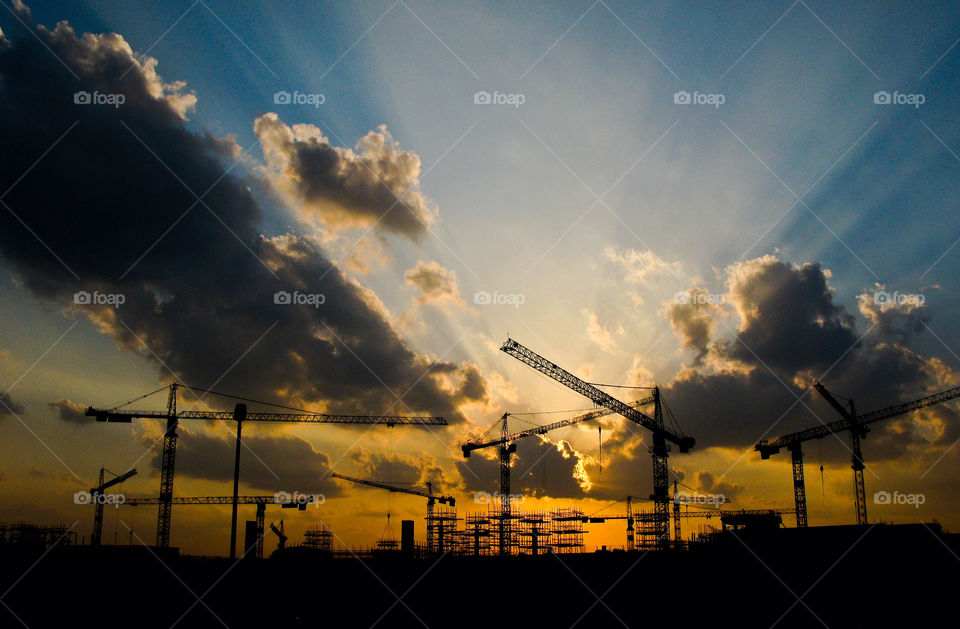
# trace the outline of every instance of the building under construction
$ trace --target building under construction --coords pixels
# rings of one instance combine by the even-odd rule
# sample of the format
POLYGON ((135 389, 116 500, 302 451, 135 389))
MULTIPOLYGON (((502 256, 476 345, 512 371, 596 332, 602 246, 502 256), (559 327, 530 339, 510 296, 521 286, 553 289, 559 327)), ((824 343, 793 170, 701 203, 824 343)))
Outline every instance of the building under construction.
POLYGON ((304 538, 302 546, 309 549, 330 552, 333 548, 333 532, 324 524, 309 527, 304 533, 304 538))
POLYGON ((76 545, 77 535, 72 526, 62 524, 45 526, 21 522, 15 523, 0 523, 0 545, 11 547, 31 547, 47 549, 55 545, 76 545))

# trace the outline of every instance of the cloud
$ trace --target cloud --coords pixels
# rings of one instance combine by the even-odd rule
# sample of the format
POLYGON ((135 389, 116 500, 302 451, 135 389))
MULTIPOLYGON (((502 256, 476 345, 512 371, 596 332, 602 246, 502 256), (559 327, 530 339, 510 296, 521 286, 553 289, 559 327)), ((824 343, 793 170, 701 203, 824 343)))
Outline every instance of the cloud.
MULTIPOLYGON (((389 456, 356 449, 347 454, 351 464, 361 470, 356 473, 348 473, 347 475, 380 482, 386 484, 401 484, 421 490, 426 488, 427 482, 431 483, 434 494, 456 494, 460 485, 460 479, 446 470, 436 457, 425 455, 396 454, 389 456)), ((339 468, 337 471, 343 473, 339 468)))
MULTIPOLYGON (((534 497, 569 498, 573 499, 587 497, 594 488, 595 479, 591 472, 596 469, 597 462, 594 457, 574 447, 568 439, 582 429, 575 427, 570 429, 560 429, 552 436, 520 439, 516 441, 517 449, 511 460, 511 493, 534 497)), ((499 464, 496 447, 472 452, 470 460, 461 460, 456 463, 463 482, 462 491, 492 493, 499 490, 499 464)))
POLYGON ((825 370, 845 352, 856 344, 858 336, 854 329, 854 318, 835 302, 828 286, 828 275, 819 264, 790 265, 770 256, 733 264, 727 269, 728 283, 727 299, 740 316, 740 324, 736 341, 729 341, 723 351, 729 358, 753 365, 766 365, 789 373, 804 369, 825 370))
POLYGON ((682 264, 678 262, 667 262, 650 250, 640 251, 628 248, 622 251, 618 248, 610 246, 604 249, 604 254, 607 259, 619 265, 624 270, 624 280, 629 283, 638 284, 645 284, 658 277, 668 275, 679 277, 682 271, 682 264))
MULTIPOLYGON (((328 497, 340 495, 339 485, 328 476, 330 461, 327 455, 314 449, 310 443, 299 437, 278 434, 264 436, 244 434, 241 455, 241 484, 267 494, 279 491, 321 493, 328 497)), ((178 441, 176 467, 177 477, 226 482, 232 482, 234 469, 235 441, 231 436, 224 437, 206 432, 184 432, 178 441)), ((162 454, 159 447, 152 447, 151 467, 159 472, 162 454)), ((154 440, 144 440, 146 446, 157 446, 154 440)))
MULTIPOLYGON (((813 381, 820 378, 834 394, 855 399, 860 413, 921 397, 954 384, 960 376, 937 360, 926 358, 897 342, 905 340, 903 325, 879 325, 867 335, 857 329, 854 317, 833 300, 829 272, 818 264, 791 265, 770 255, 728 266, 726 302, 734 307, 740 321, 737 331, 720 324, 723 312, 712 309, 696 315, 702 319, 692 328, 687 317, 676 320, 677 311, 668 308, 665 313, 688 344, 698 350, 700 359, 694 367, 681 370, 664 390, 664 399, 668 401, 686 432, 698 439, 698 449, 714 446, 750 447, 754 442, 838 419, 836 412, 810 390, 813 381)), ((948 405, 929 409, 929 416, 915 415, 875 426, 869 439, 871 456, 878 458, 900 456, 910 448, 946 445, 954 434, 960 437, 960 427, 949 420, 957 414, 948 405)), ((914 312, 873 309, 861 296, 860 307, 868 321, 875 322, 894 313, 911 316, 914 312)))
POLYGON ((354 149, 333 146, 317 126, 306 124, 285 125, 274 112, 256 118, 254 130, 263 148, 268 179, 289 203, 335 227, 375 227, 416 240, 427 231, 436 218, 436 212, 419 190, 420 158, 414 153, 402 150, 384 125, 358 140, 354 149))
POLYGON ((716 318, 722 311, 721 306, 715 302, 707 291, 701 288, 692 288, 677 294, 674 300, 664 303, 667 318, 670 322, 675 334, 680 338, 682 347, 686 349, 692 349, 696 351, 694 366, 700 366, 709 349, 708 345, 713 336, 716 325, 716 318))
POLYGON ((912 299, 900 302, 891 298, 890 294, 882 284, 877 284, 874 291, 866 291, 857 296, 859 311, 871 324, 876 325, 878 336, 903 344, 908 343, 924 330, 931 319, 929 311, 925 308, 925 300, 922 295, 911 295, 912 299))
MULTIPOLYGON (((15 214, 0 211, 0 254, 31 293, 80 312, 123 346, 153 361, 164 380, 173 372, 187 384, 240 392, 254 399, 278 400, 332 412, 440 415, 453 423, 465 421, 456 390, 445 390, 444 379, 473 372, 457 364, 433 360, 412 350, 391 324, 388 311, 373 292, 347 276, 327 257, 316 239, 294 234, 266 235, 260 229, 267 213, 250 190, 258 184, 233 171, 224 175, 237 155, 235 142, 192 131, 184 124, 181 101, 175 101, 155 73, 156 63, 138 60, 119 34, 78 37, 65 22, 52 31, 36 26, 32 35, 19 26, 7 34, 11 43, 0 51, 0 188, 13 187, 4 200, 15 214), (73 102, 76 90, 125 95, 125 103, 118 107, 73 102), (73 303, 78 290, 123 298, 123 305, 73 303), (315 297, 311 303, 277 303, 279 291, 315 297), (57 56, 81 79, 78 83, 60 63, 57 56)), ((369 161, 400 188, 411 185, 415 159, 368 135, 359 154, 333 152, 356 172, 342 181, 345 204, 350 207, 377 198, 358 163, 369 161)), ((392 227, 414 231, 410 224, 394 220, 392 227)), ((307 142, 308 154, 320 144, 307 142)))
POLYGON ((51 410, 55 411, 59 419, 65 422, 78 425, 89 425, 91 422, 91 418, 85 416, 86 407, 66 399, 61 399, 47 404, 51 410))
POLYGON ((432 303, 436 304, 448 302, 461 306, 465 305, 460 295, 455 272, 445 268, 435 261, 428 263, 418 259, 416 266, 406 271, 404 275, 407 284, 419 288, 419 294, 416 298, 420 304, 432 303))
POLYGON ((588 338, 604 351, 612 353, 616 348, 616 344, 611 333, 607 327, 600 324, 597 314, 584 307, 580 312, 589 319, 586 330, 588 338))
POLYGON ((14 401, 8 393, 0 394, 0 417, 6 417, 14 414, 18 415, 25 414, 25 408, 20 404, 14 401))
POLYGON ((720 480, 713 474, 707 471, 698 471, 695 475, 695 483, 698 490, 704 494, 722 496, 724 497, 725 501, 731 501, 741 492, 743 488, 731 483, 720 480))

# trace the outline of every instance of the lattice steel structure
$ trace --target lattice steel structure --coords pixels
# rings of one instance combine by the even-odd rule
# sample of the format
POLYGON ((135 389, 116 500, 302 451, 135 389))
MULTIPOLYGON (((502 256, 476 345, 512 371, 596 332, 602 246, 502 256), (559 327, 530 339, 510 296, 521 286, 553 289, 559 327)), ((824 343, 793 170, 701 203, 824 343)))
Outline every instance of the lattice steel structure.
MULTIPOLYGON (((238 424, 238 453, 239 449, 239 422, 365 424, 384 425, 390 427, 416 425, 424 426, 448 424, 442 417, 369 415, 332 415, 317 413, 286 413, 246 412, 246 406, 241 404, 233 411, 204 411, 194 410, 178 411, 178 389, 184 386, 178 383, 172 383, 169 388, 167 411, 135 410, 119 410, 119 407, 104 409, 88 407, 85 414, 99 422, 110 422, 129 423, 135 418, 146 419, 161 419, 166 421, 161 460, 161 480, 156 542, 157 547, 168 547, 170 536, 175 463, 179 421, 184 419, 234 421, 238 424)), ((159 393, 160 389, 140 398, 159 393)))
POLYGON ((465 519, 465 528, 460 537, 461 542, 459 553, 463 555, 476 556, 487 556, 493 554, 493 548, 491 528, 491 518, 486 514, 468 514, 465 519))
POLYGON ((551 543, 550 548, 557 554, 582 553, 584 546, 584 534, 583 523, 585 519, 582 509, 576 508, 560 508, 550 512, 550 523, 551 543))
POLYGON ((44 526, 21 522, 15 523, 0 523, 0 544, 37 546, 38 547, 49 548, 55 545, 75 545, 77 534, 71 527, 63 524, 44 526))
POLYGON ((312 527, 304 532, 304 539, 302 546, 311 549, 330 552, 333 548, 333 535, 331 530, 324 524, 320 524, 312 527))
POLYGON ((550 546, 551 532, 549 515, 542 511, 519 512, 516 519, 518 526, 517 535, 519 554, 541 555, 547 553, 550 546))
POLYGON ((675 433, 667 429, 664 424, 659 388, 653 390, 654 416, 650 417, 628 404, 623 402, 563 369, 539 354, 508 338, 500 348, 504 352, 598 404, 652 431, 653 444, 650 449, 653 463, 653 493, 650 498, 654 501, 656 517, 655 531, 660 547, 665 549, 669 544, 669 479, 667 459, 670 449, 666 442, 676 444, 681 452, 688 452, 695 444, 695 440, 691 437, 675 433))
POLYGON ((807 514, 803 464, 802 444, 807 440, 820 439, 832 434, 849 433, 851 443, 852 465, 854 474, 855 510, 858 525, 867 525, 866 498, 863 475, 864 463, 861 448, 861 439, 866 436, 871 424, 955 399, 960 397, 960 386, 912 401, 895 405, 863 414, 857 414, 853 401, 849 399, 849 406, 845 407, 820 382, 814 382, 814 389, 841 415, 842 419, 785 435, 770 442, 763 440, 754 446, 764 460, 786 448, 791 454, 795 503, 795 512, 798 528, 807 527, 807 514))
POLYGON ((426 518, 427 522, 428 553, 435 554, 440 554, 453 551, 457 543, 457 527, 458 519, 456 509, 452 507, 437 506, 433 508, 426 518))

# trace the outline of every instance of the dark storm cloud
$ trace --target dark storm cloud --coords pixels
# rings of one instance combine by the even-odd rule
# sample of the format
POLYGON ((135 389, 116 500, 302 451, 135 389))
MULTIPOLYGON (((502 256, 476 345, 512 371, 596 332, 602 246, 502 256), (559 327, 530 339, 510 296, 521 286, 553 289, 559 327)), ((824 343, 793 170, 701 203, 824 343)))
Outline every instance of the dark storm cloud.
POLYGON ((24 407, 13 400, 8 393, 0 394, 0 417, 10 416, 14 414, 19 415, 24 414, 26 411, 24 407))
MULTIPOLYGON (((397 455, 384 455, 364 450, 354 449, 344 458, 349 460, 337 465, 336 471, 357 478, 374 481, 390 485, 402 485, 424 491, 428 482, 432 484, 433 494, 457 494, 459 481, 452 478, 439 459, 429 456, 417 456, 405 454, 397 455)), ((364 486, 343 481, 353 489, 362 490, 364 486)))
POLYGON ((668 303, 666 307, 667 317, 679 337, 684 348, 696 350, 695 365, 700 365, 709 350, 708 344, 711 340, 714 327, 714 314, 718 310, 718 306, 710 301, 710 297, 706 290, 696 288, 677 294, 673 302, 668 303))
MULTIPOLYGON (((235 144, 188 130, 183 118, 193 100, 180 84, 164 83, 156 73, 156 61, 135 57, 121 35, 78 36, 64 23, 51 31, 35 26, 35 38, 18 24, 5 25, 7 41, 0 52, 0 191, 11 189, 3 199, 12 211, 0 210, 0 253, 34 294, 75 308, 123 345, 156 361, 164 378, 167 366, 191 386, 213 385, 254 398, 325 404, 331 412, 442 415, 453 423, 464 420, 457 406, 462 401, 441 386, 440 377, 460 371, 459 365, 434 361, 411 350, 391 325, 388 314, 373 293, 346 277, 312 240, 292 234, 269 237, 259 231, 263 211, 249 189, 259 185, 227 171, 237 154, 235 144), (74 103, 76 92, 124 96, 120 106, 74 103), (77 290, 93 295, 86 305, 73 306, 77 290), (293 303, 276 303, 279 290, 291 293, 293 303), (297 295, 312 297, 308 303, 295 303, 297 295)), ((363 195, 348 197, 355 210, 368 200, 363 195)))
POLYGON ((907 344, 923 331, 931 319, 929 311, 924 307, 913 304, 896 304, 878 303, 879 297, 885 292, 882 287, 872 293, 865 293, 858 296, 860 312, 868 321, 876 325, 878 335, 886 339, 902 344, 907 344))
POLYGON ((401 150, 385 127, 372 131, 358 141, 354 150, 333 146, 316 126, 304 124, 286 126, 274 112, 256 118, 254 130, 263 147, 271 180, 278 189, 286 194, 291 203, 303 210, 313 212, 329 224, 370 225, 415 239, 425 233, 434 219, 434 213, 419 190, 420 160, 416 154, 401 150))
POLYGON ((47 403, 47 406, 54 411, 59 419, 65 422, 78 425, 90 425, 92 419, 85 416, 86 407, 66 399, 61 399, 56 401, 47 403))
MULTIPOLYGON (((341 493, 338 484, 328 476, 330 461, 326 454, 316 451, 310 443, 298 437, 285 435, 265 436, 244 434, 241 455, 241 484, 269 494, 277 491, 319 493, 332 498, 341 493)), ((181 432, 181 437, 177 443, 176 476, 215 481, 232 482, 234 469, 235 443, 233 439, 202 432, 181 432)), ((151 467, 159 472, 162 452, 156 446, 152 451, 151 467)), ((144 442, 148 445, 156 445, 154 441, 144 442)))
POLYGON ((857 339, 854 327, 854 318, 834 302, 821 266, 817 264, 807 264, 797 267, 772 259, 761 259, 734 266, 729 295, 742 319, 739 341, 730 341, 724 352, 730 358, 752 365, 766 364, 775 370, 793 373, 802 369, 826 369, 845 351, 854 345, 857 339))
MULTIPOLYGON (((557 443, 545 442, 535 436, 516 441, 517 452, 513 455, 511 469, 511 493, 532 497, 573 498, 591 497, 592 493, 585 491, 576 477, 578 473, 577 465, 583 458, 586 471, 592 480, 596 468, 585 453, 576 452, 567 441, 560 441, 559 448, 557 443)), ((475 451, 468 460, 458 462, 465 489, 471 496, 476 492, 485 492, 489 494, 499 490, 499 458, 489 458, 475 451)), ((496 455, 496 447, 489 450, 496 455)))
MULTIPOLYGON (((773 439, 785 433, 838 420, 839 415, 809 387, 818 378, 835 395, 854 399, 859 413, 922 397, 941 389, 956 375, 938 361, 927 359, 897 343, 906 339, 902 325, 876 325, 858 342, 867 329, 857 330, 854 317, 833 301, 829 286, 829 274, 818 263, 793 266, 769 256, 737 264, 728 269, 728 300, 742 320, 738 333, 716 325, 716 337, 698 346, 710 348, 703 362, 710 366, 683 370, 662 392, 686 432, 697 439, 697 449, 715 446, 747 448, 761 438, 773 439)), ((925 443, 942 444, 960 436, 956 413, 948 406, 938 406, 925 412, 927 428, 915 426, 916 414, 900 422, 890 421, 875 425, 868 440, 874 459, 901 454, 910 446, 925 443)), ((868 308, 868 324, 888 315, 868 308)), ((849 452, 839 447, 837 456, 849 457, 849 452)))

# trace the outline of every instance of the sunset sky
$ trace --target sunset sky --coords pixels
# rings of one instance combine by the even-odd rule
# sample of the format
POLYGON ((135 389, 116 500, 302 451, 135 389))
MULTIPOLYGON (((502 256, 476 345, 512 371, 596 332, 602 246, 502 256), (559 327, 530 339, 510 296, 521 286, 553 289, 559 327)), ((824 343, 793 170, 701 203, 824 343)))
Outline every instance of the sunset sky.
MULTIPOLYGON (((158 494, 161 423, 99 424, 81 414, 87 406, 109 407, 176 381, 288 406, 332 413, 444 416, 448 428, 245 425, 241 494, 323 493, 327 502, 303 513, 267 511, 297 541, 308 524, 327 523, 341 545, 371 546, 390 519, 413 518, 423 540, 424 501, 333 481, 327 471, 396 483, 425 483, 457 496, 460 515, 485 508, 472 495, 499 489, 494 449, 477 452, 465 463, 458 446, 488 430, 504 412, 570 411, 510 418, 517 430, 591 410, 591 403, 498 350, 508 335, 591 383, 659 387, 695 450, 670 457, 671 479, 747 508, 794 507, 788 452, 762 462, 753 444, 839 417, 809 386, 817 379, 865 412, 960 385, 960 231, 957 220, 960 179, 960 7, 959 3, 789 2, 572 2, 558 3, 117 1, 22 3, 0 2, 0 520, 72 524, 89 537, 93 509, 74 503, 74 492, 92 487, 102 466, 118 474, 134 466, 140 473, 121 487, 128 496, 158 494), (311 303, 275 303, 281 291, 311 303), (103 303, 76 303, 81 290, 103 303)), ((512 471, 521 509, 581 508, 588 514, 626 496, 651 494, 650 434, 621 418, 603 419, 602 470, 596 422, 521 442, 512 471)), ((960 416, 951 402, 875 426, 864 441, 869 520, 960 524, 960 416), (877 490, 924 495, 922 506, 874 504, 877 490)), ((185 421, 180 430, 175 495, 228 495, 232 488, 232 426, 185 421)), ((810 525, 855 523, 849 444, 841 436, 805 444, 810 525)), ((174 507, 171 543, 189 553, 226 554, 229 507, 174 507)), ((156 508, 108 510, 104 536, 154 541, 156 508)), ((590 526, 587 546, 624 544, 622 521, 590 526)), ((182 408, 231 409, 231 400, 183 392, 182 408)), ((644 389, 607 389, 625 402, 640 398, 644 389)), ((163 409, 167 400, 158 394, 132 407, 163 409)))

